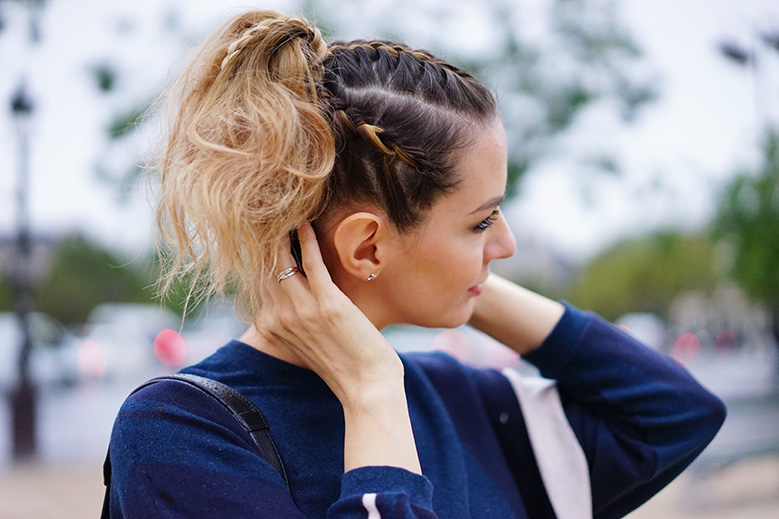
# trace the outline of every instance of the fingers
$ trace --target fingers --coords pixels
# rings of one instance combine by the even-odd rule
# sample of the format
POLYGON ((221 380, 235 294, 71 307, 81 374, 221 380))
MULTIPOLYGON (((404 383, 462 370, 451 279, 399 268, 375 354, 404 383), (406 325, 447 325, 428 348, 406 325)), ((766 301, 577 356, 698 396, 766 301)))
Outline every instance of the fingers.
POLYGON ((333 285, 329 272, 324 263, 314 229, 308 221, 298 226, 298 234, 300 242, 302 254, 302 262, 312 289, 317 294, 322 294, 329 290, 333 285))
POLYGON ((338 297, 337 288, 333 283, 329 273, 324 263, 314 229, 306 222, 298 226, 297 230, 301 248, 303 269, 307 272, 305 276, 298 272, 278 282, 276 276, 280 273, 296 264, 290 249, 290 242, 288 238, 284 240, 277 253, 277 271, 266 287, 278 308, 278 312, 283 316, 288 313, 309 314, 323 302, 333 303, 338 297))
MULTIPOLYGON (((278 282, 275 274, 260 282, 260 294, 264 303, 256 322, 264 330, 288 345, 295 342, 295 324, 300 322, 299 312, 301 307, 310 304, 307 300, 312 300, 308 289, 299 284, 296 278, 300 278, 305 282, 303 275, 297 274, 278 282)), ((286 264, 283 259, 279 259, 277 263, 281 266, 286 264)))
MULTIPOLYGON (((289 292, 293 287, 302 288, 304 292, 308 290, 298 284, 302 281, 305 282, 305 278, 300 273, 296 273, 279 281, 278 276, 286 269, 296 265, 291 253, 289 239, 285 238, 276 251, 276 270, 267 278, 259 280, 259 291, 263 302, 272 304, 273 309, 264 309, 260 317, 266 318, 272 314, 275 318, 279 312, 288 312, 295 309, 292 302, 295 298, 295 294, 289 292)), ((300 298, 300 290, 296 296, 300 298)))

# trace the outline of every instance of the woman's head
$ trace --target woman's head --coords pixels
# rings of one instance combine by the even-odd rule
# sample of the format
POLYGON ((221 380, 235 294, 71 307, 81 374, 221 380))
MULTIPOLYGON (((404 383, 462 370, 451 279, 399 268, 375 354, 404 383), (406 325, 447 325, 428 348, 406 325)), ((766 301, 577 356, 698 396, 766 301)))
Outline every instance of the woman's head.
POLYGON ((273 252, 297 223, 309 218, 320 232, 329 231, 351 213, 368 209, 382 216, 399 234, 410 234, 426 221, 437 200, 456 191, 462 181, 455 168, 462 151, 473 143, 474 128, 488 128, 497 117, 493 96, 469 74, 424 52, 383 41, 357 41, 326 46, 318 30, 300 20, 264 10, 245 13, 220 29, 203 46, 175 86, 171 98, 174 107, 167 144, 156 167, 161 178, 158 218, 164 239, 175 248, 168 283, 182 268, 193 270, 204 292, 221 291, 227 283, 234 282, 250 316, 260 307, 256 287, 258 278, 271 276, 276 268, 273 252))

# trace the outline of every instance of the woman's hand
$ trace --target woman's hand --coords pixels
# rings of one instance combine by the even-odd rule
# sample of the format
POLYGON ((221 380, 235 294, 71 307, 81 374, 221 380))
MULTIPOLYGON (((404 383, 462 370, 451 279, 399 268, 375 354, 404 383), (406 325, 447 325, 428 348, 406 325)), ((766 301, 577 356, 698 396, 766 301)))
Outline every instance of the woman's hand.
MULTIPOLYGON (((307 222, 298 228, 302 254, 302 264, 307 276, 298 273, 279 282, 275 278, 265 281, 262 288, 263 308, 256 322, 257 333, 266 341, 280 343, 323 379, 343 405, 346 425, 345 452, 345 470, 365 465, 385 465, 401 467, 421 474, 409 417, 403 381, 403 366, 397 354, 371 322, 332 281, 322 258, 313 228, 307 222)), ((279 270, 296 263, 286 247, 278 253, 279 270)))
POLYGON ((491 273, 483 287, 483 291, 475 300, 474 312, 469 320, 469 324, 523 355, 537 348, 551 332, 565 311, 563 305, 517 285, 491 273))
MULTIPOLYGON (((262 334, 282 343, 310 369, 316 372, 342 401, 360 393, 373 382, 390 383, 401 381, 403 377, 403 367, 396 353, 381 334, 366 317, 332 281, 321 256, 315 234, 310 224, 303 224, 298 231, 301 245, 303 267, 307 276, 298 273, 279 282, 275 278, 264 281, 262 289, 264 305, 257 324, 262 334)), ((279 270, 296 264, 286 245, 278 254, 279 270)))

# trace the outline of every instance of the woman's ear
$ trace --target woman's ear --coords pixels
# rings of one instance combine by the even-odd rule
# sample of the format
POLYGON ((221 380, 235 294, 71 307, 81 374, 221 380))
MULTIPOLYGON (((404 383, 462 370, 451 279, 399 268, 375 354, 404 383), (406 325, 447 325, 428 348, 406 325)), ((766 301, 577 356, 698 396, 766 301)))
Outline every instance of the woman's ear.
POLYGON ((372 279, 377 276, 383 266, 383 253, 389 239, 387 223, 384 218, 371 212, 357 212, 349 215, 339 222, 335 228, 333 235, 333 242, 336 253, 343 269, 349 274, 359 279, 366 280, 373 274, 372 279))

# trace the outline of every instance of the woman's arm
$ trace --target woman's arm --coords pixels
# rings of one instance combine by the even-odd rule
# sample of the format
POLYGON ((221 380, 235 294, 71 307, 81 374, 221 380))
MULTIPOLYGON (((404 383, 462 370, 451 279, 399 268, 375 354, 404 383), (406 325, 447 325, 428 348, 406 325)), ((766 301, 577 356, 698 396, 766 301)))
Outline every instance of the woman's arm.
MULTIPOLYGON (((592 314, 564 307, 492 275, 482 295, 490 295, 485 301, 479 303, 472 319, 474 326, 509 345, 538 367, 543 377, 555 380, 565 415, 587 459, 591 481, 593 513, 596 518, 622 517, 661 489, 684 469, 712 439, 724 420, 725 408, 719 399, 704 388, 683 368, 672 360, 644 346, 620 329, 592 314)), ((517 399, 500 401, 495 387, 505 383, 498 377, 483 388, 486 400, 495 399, 491 406, 508 416, 517 399)), ((523 464, 523 458, 508 463, 523 464)))
POLYGON ((565 310, 563 305, 508 281, 492 273, 484 284, 482 294, 476 298, 474 311, 469 324, 523 355, 537 348, 551 332, 560 319, 565 310))

